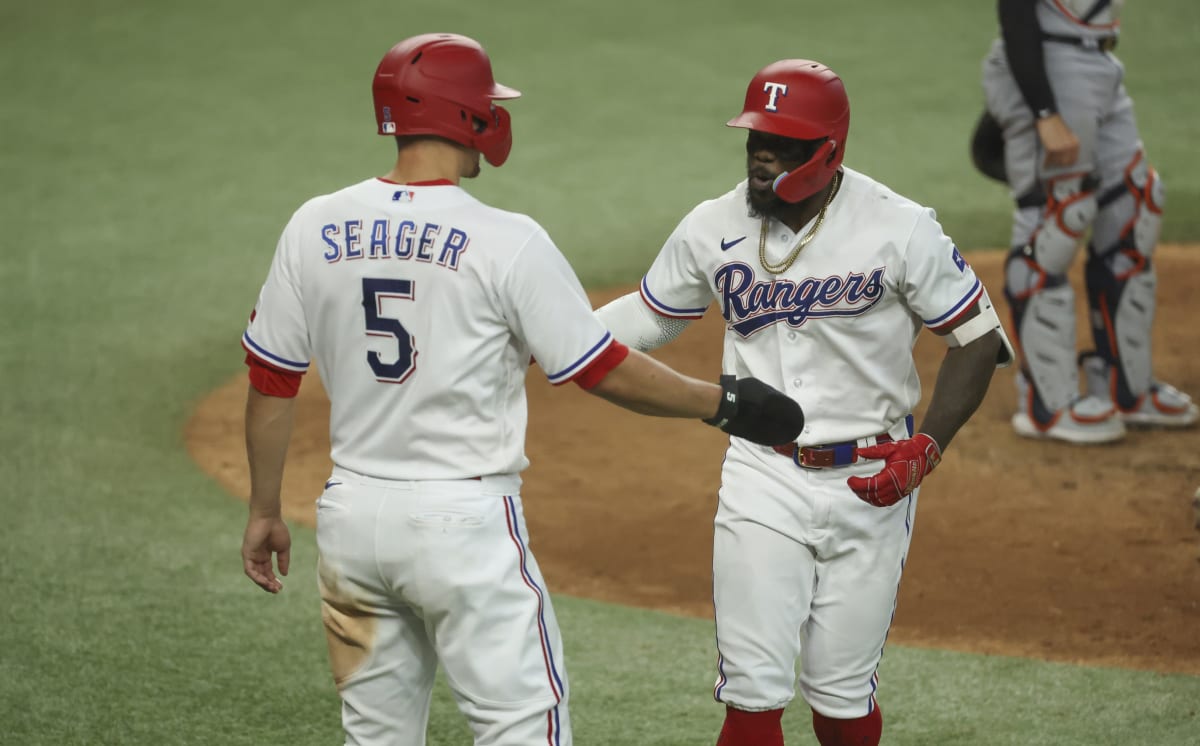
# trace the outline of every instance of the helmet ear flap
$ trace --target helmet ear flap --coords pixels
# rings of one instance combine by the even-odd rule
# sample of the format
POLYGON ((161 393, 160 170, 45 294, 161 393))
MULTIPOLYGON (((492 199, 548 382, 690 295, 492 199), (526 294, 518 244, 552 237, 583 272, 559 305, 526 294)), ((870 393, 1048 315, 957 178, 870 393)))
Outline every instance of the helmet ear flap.
POLYGON ((512 143, 511 116, 504 107, 492 105, 491 118, 484 130, 474 137, 475 148, 481 152, 490 165, 497 167, 501 166, 507 159, 511 151, 512 143))
POLYGON ((776 178, 772 186, 773 191, 783 200, 790 203, 799 202, 813 195, 828 183, 830 168, 836 169, 840 162, 839 142, 829 139, 824 142, 807 162, 789 172, 785 172, 776 178))
POLYGON ((825 159, 824 164, 827 167, 835 166, 835 160, 839 158, 838 148, 841 146, 836 140, 829 139, 826 144, 830 145, 828 155, 825 159))

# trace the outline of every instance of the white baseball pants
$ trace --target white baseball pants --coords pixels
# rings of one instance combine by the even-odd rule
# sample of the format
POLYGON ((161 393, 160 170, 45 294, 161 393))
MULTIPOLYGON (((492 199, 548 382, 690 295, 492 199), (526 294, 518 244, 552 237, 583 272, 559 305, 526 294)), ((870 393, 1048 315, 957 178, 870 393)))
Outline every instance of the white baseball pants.
POLYGON ((560 633, 542 576, 529 547, 516 475, 471 480, 400 482, 373 479, 336 468, 317 504, 317 534, 322 610, 334 678, 343 702, 342 719, 348 746, 424 746, 435 673, 440 662, 460 711, 466 716, 477 746, 569 746, 572 742, 567 706, 568 692, 560 633))

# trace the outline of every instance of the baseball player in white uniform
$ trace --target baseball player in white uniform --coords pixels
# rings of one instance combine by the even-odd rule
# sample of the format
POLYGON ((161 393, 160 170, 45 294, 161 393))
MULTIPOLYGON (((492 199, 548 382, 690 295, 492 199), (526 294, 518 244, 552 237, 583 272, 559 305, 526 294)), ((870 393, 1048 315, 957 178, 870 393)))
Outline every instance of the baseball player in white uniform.
POLYGON ((1159 237, 1165 193, 1162 180, 1148 161, 1124 83, 1124 67, 1114 54, 1122 0, 997 0, 1001 32, 985 60, 982 73, 988 113, 982 121, 973 145, 986 144, 983 134, 992 126, 1003 138, 1003 173, 1016 204, 1005 286, 1021 357, 1021 371, 1017 378, 1019 408, 1011 421, 1018 435, 1084 444, 1115 441, 1125 436, 1126 426, 1183 427, 1200 420, 1200 411, 1189 396, 1152 376, 1151 329, 1156 307, 1156 280, 1153 253, 1159 237), (1089 227, 1086 285, 1095 350, 1076 357, 1075 294, 1066 274, 1089 227), (1081 394, 1077 366, 1082 363, 1086 384, 1081 394))
POLYGON ((398 43, 379 63, 373 86, 378 133, 396 138, 397 158, 390 172, 304 203, 287 224, 243 339, 250 371, 246 431, 252 490, 242 550, 245 574, 270 593, 282 589, 271 562, 286 576, 291 538, 280 516, 280 484, 299 378, 314 360, 329 395, 333 470, 317 505, 320 592, 333 674, 341 696, 346 744, 369 746, 423 745, 436 669, 440 664, 478 745, 565 746, 572 742, 567 706, 569 690, 560 635, 544 581, 529 546, 519 491, 526 423, 525 377, 532 357, 555 385, 571 381, 624 407, 650 415, 702 418, 734 435, 765 443, 789 443, 804 425, 797 402, 754 379, 723 377, 720 386, 687 378, 616 341, 595 317, 579 282, 545 231, 531 218, 483 205, 457 185, 478 173, 481 153, 495 167, 507 160, 511 145, 510 115, 493 101, 518 97, 519 91, 495 83, 489 58, 477 42, 454 34, 426 34, 398 43))
POLYGON ((849 123, 849 103, 841 79, 820 62, 784 59, 759 71, 748 85, 743 112, 727 124, 747 129, 747 178, 726 194, 698 205, 677 225, 641 282, 640 289, 598 309, 597 314, 619 340, 644 351, 668 342, 714 301, 726 322, 723 372, 760 377, 802 404, 807 422, 796 442, 772 449, 732 437, 724 462, 715 524, 713 568, 718 667, 714 698, 728 707, 718 746, 773 746, 783 743, 780 715, 795 693, 795 661, 800 658, 799 685, 821 744, 876 744, 883 722, 875 698, 876 672, 893 613, 921 481, 983 398, 996 365, 1011 360, 1012 352, 982 284, 930 211, 842 164, 849 123), (914 430, 912 412, 922 395, 911 347, 923 326, 942 336, 949 346, 924 422, 914 430))

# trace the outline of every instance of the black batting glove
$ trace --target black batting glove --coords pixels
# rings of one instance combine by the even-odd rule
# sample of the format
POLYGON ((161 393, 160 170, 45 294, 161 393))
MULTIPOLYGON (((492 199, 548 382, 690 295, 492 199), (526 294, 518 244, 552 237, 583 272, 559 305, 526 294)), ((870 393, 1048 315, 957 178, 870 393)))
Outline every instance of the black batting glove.
POLYGON ((723 390, 720 404, 715 416, 702 421, 727 433, 762 445, 773 446, 793 442, 803 429, 805 419, 800 405, 784 394, 758 379, 751 377, 739 379, 732 375, 722 375, 719 380, 723 390))

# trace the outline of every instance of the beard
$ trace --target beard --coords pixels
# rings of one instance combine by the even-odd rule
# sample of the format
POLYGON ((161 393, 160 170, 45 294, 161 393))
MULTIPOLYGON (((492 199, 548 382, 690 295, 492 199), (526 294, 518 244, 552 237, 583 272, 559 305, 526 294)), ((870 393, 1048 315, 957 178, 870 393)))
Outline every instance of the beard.
POLYGON ((772 189, 758 191, 748 185, 746 195, 746 202, 751 217, 773 219, 781 219, 790 205, 779 197, 772 189))

